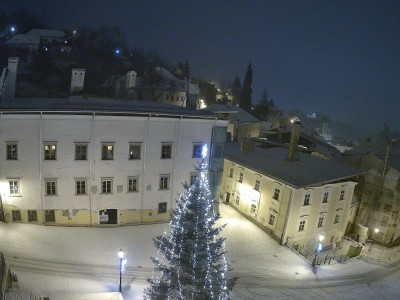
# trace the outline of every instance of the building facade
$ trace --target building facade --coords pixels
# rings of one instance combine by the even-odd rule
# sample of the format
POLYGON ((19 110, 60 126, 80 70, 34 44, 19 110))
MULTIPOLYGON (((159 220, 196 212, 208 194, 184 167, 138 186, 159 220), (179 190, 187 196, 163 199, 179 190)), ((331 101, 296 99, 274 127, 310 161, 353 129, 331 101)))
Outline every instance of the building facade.
POLYGON ((327 247, 341 240, 354 216, 354 211, 352 202, 354 189, 356 183, 350 178, 358 174, 357 170, 306 154, 299 153, 299 161, 286 161, 287 149, 281 148, 265 148, 261 145, 239 150, 240 144, 227 144, 226 148, 221 194, 224 201, 239 211, 270 234, 283 245, 289 238, 312 251, 319 241, 319 236, 324 236, 323 246, 327 247))
MULTIPOLYGON (((225 139, 216 138, 215 132, 222 132, 226 136, 226 122, 217 120, 209 115, 193 115, 171 109, 167 113, 160 111, 151 113, 130 111, 121 112, 101 110, 67 111, 58 109, 52 110, 3 110, 0 120, 0 180, 1 212, 6 222, 17 222, 41 224, 81 225, 128 224, 164 221, 169 219, 169 211, 174 207, 177 194, 183 192, 182 185, 185 181, 189 183, 197 176, 195 167, 200 159, 201 149, 205 144, 210 149, 223 148, 225 139), (213 135, 216 145, 212 142, 213 135)), ((220 186, 221 175, 215 181, 215 187, 220 186)), ((218 167, 214 173, 223 174, 218 167)))

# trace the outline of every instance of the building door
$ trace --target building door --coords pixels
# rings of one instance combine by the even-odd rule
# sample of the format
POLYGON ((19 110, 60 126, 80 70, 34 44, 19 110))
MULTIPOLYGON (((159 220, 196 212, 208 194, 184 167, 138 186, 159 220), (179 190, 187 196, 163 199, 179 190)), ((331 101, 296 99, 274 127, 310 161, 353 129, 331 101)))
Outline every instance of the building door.
POLYGON ((99 220, 100 224, 118 224, 118 219, 117 215, 118 211, 117 209, 108 209, 104 210, 100 210, 99 213, 99 220))
POLYGON ((227 191, 226 198, 226 203, 229 203, 230 195, 229 191, 228 193, 227 191))

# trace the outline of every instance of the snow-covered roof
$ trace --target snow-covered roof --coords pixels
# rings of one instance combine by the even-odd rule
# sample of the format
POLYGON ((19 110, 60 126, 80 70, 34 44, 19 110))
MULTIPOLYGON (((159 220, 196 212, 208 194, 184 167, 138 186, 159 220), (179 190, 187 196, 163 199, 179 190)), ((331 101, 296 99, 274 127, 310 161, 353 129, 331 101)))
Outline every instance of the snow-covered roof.
POLYGON ((228 119, 233 123, 237 121, 239 124, 246 123, 261 123, 261 121, 247 112, 245 110, 238 106, 231 106, 223 104, 213 104, 203 109, 205 111, 209 111, 215 113, 222 113, 229 114, 228 119))
POLYGON ((352 167, 329 160, 316 157, 305 153, 299 152, 299 160, 290 162, 286 160, 288 149, 280 148, 263 148, 261 144, 255 143, 253 152, 240 152, 241 143, 227 143, 225 149, 225 158, 233 162, 275 179, 279 181, 297 188, 316 186, 349 178, 361 174, 363 172, 352 167))
POLYGON ((64 38, 66 34, 63 31, 46 29, 32 29, 26 34, 29 35, 43 37, 64 38))
POLYGON ((192 108, 181 107, 174 105, 149 101, 131 101, 101 98, 90 98, 73 97, 69 98, 16 98, 2 105, 2 111, 52 111, 70 113, 78 112, 80 113, 89 112, 117 114, 136 114, 169 115, 181 115, 202 118, 215 118, 215 115, 202 111, 196 110, 192 108))
POLYGON ((40 41, 40 37, 39 36, 20 34, 15 34, 10 40, 6 41, 6 44, 9 45, 27 45, 31 44, 35 45, 39 45, 40 41))

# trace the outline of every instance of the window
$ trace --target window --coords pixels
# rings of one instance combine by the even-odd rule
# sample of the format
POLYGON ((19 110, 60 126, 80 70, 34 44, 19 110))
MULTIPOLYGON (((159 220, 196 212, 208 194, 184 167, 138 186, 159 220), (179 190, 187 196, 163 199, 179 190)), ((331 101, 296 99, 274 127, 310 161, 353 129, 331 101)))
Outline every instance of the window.
POLYGON ((167 209, 167 202, 161 202, 163 203, 159 203, 158 208, 158 212, 159 214, 166 213, 167 209))
POLYGON ((102 179, 102 193, 104 194, 108 194, 112 193, 112 179, 102 179))
POLYGON ((138 178, 136 177, 128 177, 128 192, 134 192, 138 191, 138 178))
POLYGON ((196 158, 202 158, 202 156, 203 144, 197 144, 193 145, 193 156, 191 157, 196 158))
POLYGON ((22 221, 21 217, 21 213, 20 210, 12 210, 12 218, 13 222, 20 222, 22 221))
POLYGON ((129 149, 129 158, 130 160, 139 159, 141 158, 141 144, 130 144, 129 149))
POLYGON ((44 159, 47 160, 56 160, 56 143, 45 143, 44 150, 45 148, 44 159))
POLYGON ((20 194, 19 185, 19 181, 17 180, 10 180, 9 183, 10 191, 10 195, 18 195, 20 194))
POLYGON ((306 194, 304 198, 304 206, 310 205, 310 194, 306 194))
POLYGON ((279 201, 280 191, 281 193, 280 189, 276 188, 275 187, 274 196, 273 194, 273 199, 279 201))
POLYGON ((324 192, 323 196, 323 200, 322 203, 327 203, 328 202, 329 192, 324 192))
POLYGON ((345 190, 341 190, 340 195, 339 201, 340 200, 344 200, 344 198, 345 190))
POLYGON ((324 217, 320 217, 318 223, 318 227, 323 227, 323 225, 324 217))
POLYGON ((235 204, 238 205, 239 205, 240 201, 240 195, 237 195, 235 199, 235 204))
POLYGON ((46 190, 45 191, 45 195, 48 196, 57 195, 57 181, 55 180, 46 180, 45 182, 45 186, 46 190))
POLYGON ((190 185, 193 185, 197 179, 198 175, 197 173, 193 173, 191 174, 190 175, 190 185))
POLYGON ((302 221, 300 221, 299 227, 299 231, 304 231, 306 221, 304 220, 302 221))
POLYGON ((85 144, 75 144, 75 160, 87 160, 87 145, 85 144))
POLYGON ((28 210, 28 222, 37 222, 37 211, 35 210, 28 210))
POLYGON ((334 225, 335 224, 339 223, 339 214, 336 214, 334 221, 334 225))
POLYGON ((45 210, 45 221, 48 222, 55 222, 55 211, 53 210, 45 210))
POLYGON ((233 178, 233 168, 230 168, 229 177, 232 178, 233 178))
POLYGON ((169 175, 164 175, 160 176, 160 187, 159 185, 160 190, 170 189, 169 188, 169 175))
POLYGON ((243 182, 243 173, 241 173, 240 172, 238 181, 241 183, 243 182))
POLYGON ((250 214, 255 215, 256 213, 257 206, 255 204, 251 204, 250 213, 250 214))
POLYGON ((17 144, 15 143, 11 143, 7 144, 7 160, 16 160, 18 159, 17 152, 17 144))
POLYGON ((168 159, 172 157, 171 154, 172 156, 172 144, 163 144, 161 150, 161 159, 168 159))
POLYGON ((384 212, 390 213, 392 209, 392 205, 387 203, 385 203, 384 206, 384 212))
POLYGON ((257 191, 260 191, 260 180, 256 180, 255 183, 255 187, 253 188, 257 191))
POLYGON ((113 160, 114 148, 114 144, 102 144, 102 160, 113 160))
POLYGON ((271 214, 269 220, 268 224, 269 222, 269 225, 274 225, 275 220, 275 216, 271 214))
POLYGON ((81 180, 76 180, 76 195, 85 195, 86 193, 86 180, 80 179, 81 180))

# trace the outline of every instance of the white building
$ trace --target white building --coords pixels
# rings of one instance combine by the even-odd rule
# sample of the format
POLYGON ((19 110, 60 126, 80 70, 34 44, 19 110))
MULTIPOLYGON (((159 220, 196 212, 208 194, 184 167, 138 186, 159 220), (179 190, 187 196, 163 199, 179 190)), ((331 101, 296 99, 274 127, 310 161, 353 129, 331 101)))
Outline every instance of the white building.
MULTIPOLYGON (((200 159, 201 148, 205 143, 212 151, 216 165, 223 165, 223 149, 226 133, 226 121, 216 120, 214 116, 200 112, 170 105, 139 101, 125 103, 114 100, 74 98, 65 106, 65 99, 15 99, 1 110, 0 127, 0 179, 1 213, 6 221, 43 224, 96 225, 105 223, 124 224, 163 221, 169 219, 169 210, 174 207, 177 194, 183 191, 182 183, 192 181, 196 175, 195 167, 200 159)), ((217 166, 214 171, 215 186, 218 187, 222 172, 217 166)))

